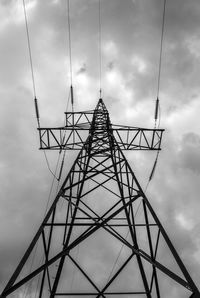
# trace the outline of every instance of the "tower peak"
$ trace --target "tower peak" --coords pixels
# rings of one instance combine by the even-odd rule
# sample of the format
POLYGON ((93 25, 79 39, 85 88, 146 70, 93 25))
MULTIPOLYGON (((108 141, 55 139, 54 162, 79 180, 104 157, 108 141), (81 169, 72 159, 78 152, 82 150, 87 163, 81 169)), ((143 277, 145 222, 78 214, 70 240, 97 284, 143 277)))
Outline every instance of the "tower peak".
POLYGON ((99 110, 100 109, 101 110, 102 109, 107 112, 108 112, 105 104, 102 98, 100 97, 99 99, 96 107, 95 110, 99 110))

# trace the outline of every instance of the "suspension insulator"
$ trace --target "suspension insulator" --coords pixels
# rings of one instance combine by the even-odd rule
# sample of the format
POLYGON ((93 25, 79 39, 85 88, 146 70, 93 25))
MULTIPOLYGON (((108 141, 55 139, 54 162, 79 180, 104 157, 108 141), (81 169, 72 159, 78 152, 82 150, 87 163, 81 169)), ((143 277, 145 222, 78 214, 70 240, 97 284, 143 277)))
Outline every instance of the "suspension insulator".
POLYGON ((38 104, 36 96, 34 100, 35 106, 36 117, 39 121, 40 116, 39 118, 39 113, 38 104))
POLYGON ((59 182, 61 177, 64 164, 64 160, 63 158, 61 165, 59 175, 58 180, 59 182))
POLYGON ((159 104, 159 100, 158 97, 156 101, 155 112, 155 118, 154 116, 155 120, 155 122, 158 118, 158 114, 159 104))
POLYGON ((73 107, 74 101, 73 88, 72 84, 70 88, 71 92, 71 103, 73 107))

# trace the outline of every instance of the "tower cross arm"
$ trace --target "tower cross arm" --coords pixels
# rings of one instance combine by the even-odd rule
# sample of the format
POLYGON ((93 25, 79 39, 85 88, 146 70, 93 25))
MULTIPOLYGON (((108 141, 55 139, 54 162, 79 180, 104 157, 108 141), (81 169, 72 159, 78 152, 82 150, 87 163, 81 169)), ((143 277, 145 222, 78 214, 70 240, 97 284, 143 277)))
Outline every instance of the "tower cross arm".
POLYGON ((38 128, 40 139, 40 149, 48 150, 80 150, 84 144, 88 136, 88 133, 96 139, 97 147, 101 146, 100 144, 110 143, 110 136, 114 137, 121 150, 160 150, 163 131, 163 129, 151 129, 119 125, 113 125, 110 120, 109 114, 103 100, 100 98, 95 109, 86 111, 76 112, 65 112, 65 126, 54 128, 38 128))
POLYGON ((161 150, 161 145, 162 137, 164 130, 165 129, 155 129, 157 128, 152 129, 136 127, 127 126, 119 125, 112 125, 113 129, 113 133, 118 144, 122 150, 161 150))
POLYGON ((40 149, 47 150, 63 150, 61 149, 70 150, 80 150, 85 142, 89 130, 91 126, 92 120, 94 114, 94 110, 88 110, 90 111, 74 112, 65 112, 65 126, 61 127, 47 128, 38 128, 40 140, 40 149))
MULTIPOLYGON (((49 150, 80 150, 82 147, 88 135, 90 128, 90 122, 88 118, 88 121, 82 122, 83 123, 78 122, 73 125, 71 124, 63 127, 47 128, 39 128, 40 144, 40 149, 49 150)), ((119 146, 123 150, 161 150, 161 146, 162 136, 164 129, 152 129, 124 126, 116 125, 112 125, 107 128, 108 132, 113 134, 119 146)))

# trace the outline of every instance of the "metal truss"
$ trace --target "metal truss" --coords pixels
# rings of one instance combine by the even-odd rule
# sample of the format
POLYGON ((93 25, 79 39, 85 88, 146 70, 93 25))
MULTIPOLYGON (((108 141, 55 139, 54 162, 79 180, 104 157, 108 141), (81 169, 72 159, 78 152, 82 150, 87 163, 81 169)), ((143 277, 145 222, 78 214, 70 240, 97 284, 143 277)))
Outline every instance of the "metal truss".
MULTIPOLYGON (((19 289, 29 282, 37 278, 37 288, 36 293, 37 297, 105 297, 140 297, 157 298, 164 297, 160 274, 173 281, 187 292, 189 297, 198 298, 200 294, 197 288, 171 242, 145 194, 136 178, 134 173, 123 153, 122 149, 136 149, 121 141, 120 145, 114 133, 107 110, 101 98, 94 112, 81 113, 79 118, 74 122, 77 128, 81 116, 89 120, 81 126, 87 126, 90 122, 89 134, 42 223, 16 270, 2 293, 0 297, 6 297, 19 289), (98 238, 100 233, 113 243, 124 248, 123 259, 116 269, 108 273, 107 278, 102 284, 95 276, 91 263, 87 260, 91 257, 94 247, 99 253, 99 245, 98 238), (31 272, 25 273, 21 278, 22 272, 36 248, 43 257, 39 264, 34 267, 31 272), (164 263, 162 253, 163 245, 165 245, 179 271, 178 273, 164 263), (68 281, 75 270, 82 278, 73 288, 68 281), (125 270, 129 270, 125 278, 131 280, 128 287, 122 275, 125 270), (80 252, 79 258, 77 254, 77 248, 80 252), (136 214, 140 207, 140 215, 136 214), (91 121, 88 115, 92 115, 91 121)), ((66 138, 62 143, 58 143, 57 147, 68 149, 69 142, 66 138)), ((101 247, 107 246, 107 241, 102 239, 101 247)), ((102 265, 106 271, 105 255, 102 261, 102 265)), ((67 114, 67 126, 71 116, 67 114)), ((157 135, 157 130, 150 130, 153 134, 157 135)), ((138 135, 145 132, 138 129, 138 135)), ((160 139, 161 141, 162 130, 160 130, 160 139)), ((97 253, 94 260, 98 260, 97 253)), ((52 146, 48 143, 48 149, 52 146)))
MULTIPOLYGON (((71 112, 65 113, 66 117, 66 124, 64 127, 50 128, 39 128, 40 140, 40 149, 61 150, 63 149, 68 150, 80 150, 85 142, 88 132, 91 128, 93 116, 96 118, 102 115, 100 110, 96 109, 95 110, 79 112, 71 112)), ((133 127, 121 125, 111 125, 107 128, 109 132, 113 134, 117 142, 119 147, 123 150, 160 150, 162 136, 164 129, 152 129, 133 127)), ((96 126, 96 130, 98 133, 99 128, 96 126)), ((109 113, 106 110, 105 113, 109 113)))

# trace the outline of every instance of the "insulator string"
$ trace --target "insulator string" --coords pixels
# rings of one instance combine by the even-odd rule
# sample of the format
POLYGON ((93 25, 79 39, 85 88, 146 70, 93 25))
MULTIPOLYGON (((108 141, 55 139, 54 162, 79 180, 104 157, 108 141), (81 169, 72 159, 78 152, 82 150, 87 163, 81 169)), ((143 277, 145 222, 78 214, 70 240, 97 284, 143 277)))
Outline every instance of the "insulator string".
POLYGON ((159 122, 160 124, 160 105, 159 98, 157 97, 155 105, 155 109, 154 120, 155 121, 154 128, 155 130, 157 127, 157 121, 159 120, 158 124, 159 122))
POLYGON ((73 87, 71 84, 70 90, 71 98, 71 102, 73 108, 74 105, 74 96, 73 87))
MULTIPOLYGON (((68 37, 69 53, 69 57, 70 75, 70 79, 71 83, 70 90, 71 103, 72 109, 72 123, 74 127, 74 100, 73 83, 73 79, 72 62, 72 50, 71 33, 71 27, 70 10, 70 0, 67 0, 67 10, 68 28, 68 37)), ((73 130, 73 144, 75 141, 75 133, 73 130)))
POLYGON ((69 60, 70 76, 70 80, 71 84, 70 87, 71 95, 71 99, 72 111, 74 111, 74 104, 73 87, 73 79, 72 62, 72 49, 71 32, 71 27, 70 10, 70 0, 67 0, 67 13, 68 29, 68 40, 69 56, 69 60))
POLYGON ((60 181, 62 174, 64 163, 65 155, 66 151, 65 149, 64 153, 61 164, 59 172, 58 181, 60 181))
MULTIPOLYGON (((40 122, 39 118, 40 118, 39 114, 38 101, 36 95, 36 89, 34 72, 33 63, 31 46, 28 21, 26 10, 26 7, 25 0, 22 0, 24 12, 25 24, 27 36, 28 49, 29 53, 30 66, 31 70, 32 80, 33 90, 34 100, 35 110, 38 126, 39 128, 40 126, 40 122)), ((56 176, 56 171, 55 173, 51 170, 49 162, 45 151, 43 151, 44 153, 46 163, 48 168, 50 172, 57 181, 58 179, 56 176)), ((70 64, 71 80, 71 84, 72 82, 72 66, 71 59, 71 41, 70 43, 70 64)), ((69 37, 70 35, 70 28, 69 30, 69 37)), ((69 21, 69 25, 70 27, 70 23, 69 21)), ((69 39, 70 40, 71 40, 70 36, 69 39)), ((68 1, 69 3, 69 0, 68 1)))
POLYGON ((36 117, 38 125, 39 128, 40 126, 40 121, 38 103, 36 95, 36 88, 34 72, 33 63, 32 54, 30 38, 29 29, 28 20, 26 11, 26 7, 25 0, 22 0, 24 13, 25 23, 27 39, 28 48, 29 56, 30 65, 32 81, 33 93, 34 97, 34 101, 36 117))
POLYGON ((34 101, 35 105, 35 111, 38 125, 39 128, 40 126, 40 118, 39 114, 38 101, 36 97, 35 97, 34 101))
POLYGON ((155 108, 155 127, 156 129, 158 119, 159 117, 159 124, 160 122, 160 106, 159 97, 160 89, 161 71, 162 64, 163 46, 164 35, 165 21, 166 4, 166 0, 164 0, 163 10, 162 21, 161 37, 160 42, 160 50, 159 59, 158 74, 157 91, 157 96, 155 108))
POLYGON ((156 101, 155 112, 155 116, 154 117, 156 122, 158 118, 159 104, 159 98, 157 98, 156 101))
MULTIPOLYGON (((39 114, 38 101, 36 95, 36 89, 35 80, 33 64, 32 54, 30 38, 29 29, 28 20, 26 11, 26 7, 25 0, 22 0, 24 12, 25 24, 27 36, 28 49, 29 53, 30 66, 31 70, 32 79, 33 91, 34 99, 35 111, 38 124, 38 127, 40 127, 40 123, 39 118, 40 118, 39 114)), ((56 175, 56 173, 52 173, 54 172, 50 169, 50 165, 45 151, 43 151, 44 153, 45 158, 47 165, 47 166, 49 170, 53 176, 53 177, 57 179, 55 175, 56 175)))
MULTIPOLYGON (((165 24, 166 6, 166 0, 164 0, 163 8, 162 21, 161 37, 160 42, 159 64, 158 67, 158 73, 157 92, 157 96, 155 106, 155 113, 154 115, 155 125, 154 129, 159 128, 161 119, 161 111, 159 95, 160 91, 160 87, 161 71, 162 64, 163 48, 164 32, 165 24)), ((149 177, 145 190, 145 192, 146 192, 150 182, 152 179, 154 175, 159 157, 159 151, 157 151, 156 157, 150 174, 149 177)))

